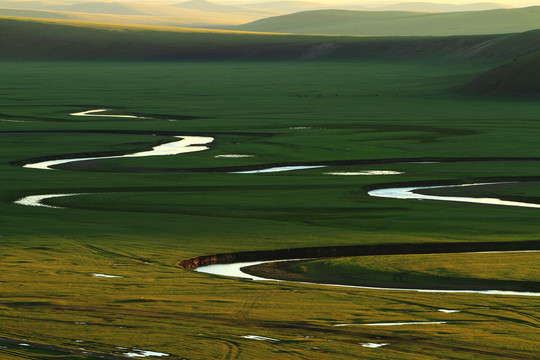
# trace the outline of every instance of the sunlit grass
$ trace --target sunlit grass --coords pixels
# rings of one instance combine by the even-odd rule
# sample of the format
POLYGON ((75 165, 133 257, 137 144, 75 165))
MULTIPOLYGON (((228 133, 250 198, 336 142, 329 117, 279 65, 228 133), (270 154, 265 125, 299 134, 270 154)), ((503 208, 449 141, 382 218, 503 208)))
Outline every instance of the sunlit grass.
POLYGON ((540 281, 538 260, 540 255, 536 252, 527 252, 523 253, 486 253, 452 254, 405 255, 352 257, 330 260, 322 260, 298 264, 287 267, 287 271, 299 274, 314 281, 319 278, 323 283, 327 278, 337 282, 341 278, 343 283, 372 285, 378 282, 383 286, 390 284, 395 284, 402 287, 411 286, 442 288, 446 287, 453 288, 465 287, 483 289, 487 286, 500 286, 499 290, 512 285, 511 281, 531 282, 530 286, 538 288, 540 281))
MULTIPOLYGON (((185 173, 173 171, 190 168, 351 159, 412 158, 431 156, 537 157, 538 102, 469 98, 445 92, 487 69, 488 65, 438 67, 428 62, 401 64, 353 63, 257 63, 3 62, 0 118, 33 122, 0 122, 2 133, 0 209, 2 213, 0 268, 0 336, 118 354, 117 346, 166 352, 171 358, 306 359, 368 358, 387 359, 439 359, 451 356, 461 359, 522 356, 534 360, 538 349, 538 306, 531 298, 457 294, 438 295, 404 292, 339 289, 316 285, 285 283, 263 283, 205 275, 178 268, 179 260, 206 254, 294 247, 386 243, 531 240, 540 236, 537 210, 369 198, 365 186, 402 181, 455 180, 482 177, 539 176, 534 162, 485 162, 475 163, 354 165, 354 170, 400 170, 406 174, 393 176, 342 177, 325 175, 326 168, 279 174, 233 174, 193 171, 185 173), (215 139, 210 151, 151 159, 119 159, 95 164, 93 171, 26 169, 9 163, 35 157, 64 155, 70 153, 142 150, 169 137, 120 133, 130 131, 169 131, 175 134, 212 132, 215 139), (57 199, 53 203, 69 209, 34 208, 11 204, 20 196, 56 192, 92 192, 85 196, 57 199), (108 107, 124 114, 161 114, 157 119, 117 119, 73 117, 68 113, 108 107), (360 324, 403 321, 443 321, 447 324, 395 327, 334 326, 346 323, 360 324), (220 159, 213 156, 225 153, 255 154, 254 158, 220 159), (241 338, 246 334, 280 339, 274 343, 241 338), (82 134, 68 131, 97 130, 121 131, 114 134, 82 134), (360 342, 392 343, 379 349, 364 348, 360 342), (123 168, 154 168, 145 172, 124 172, 123 168), (94 278, 93 273, 123 276, 119 278, 94 278), (61 130, 67 133, 42 134, 40 130, 61 130), (455 309, 460 313, 442 313, 438 309, 455 309), (168 121, 182 115, 199 117, 168 121), (153 172, 164 167, 172 171, 153 172)), ((523 196, 537 196, 538 186, 491 189, 490 191, 523 196)), ((335 171, 351 171, 350 165, 339 165, 335 171)))

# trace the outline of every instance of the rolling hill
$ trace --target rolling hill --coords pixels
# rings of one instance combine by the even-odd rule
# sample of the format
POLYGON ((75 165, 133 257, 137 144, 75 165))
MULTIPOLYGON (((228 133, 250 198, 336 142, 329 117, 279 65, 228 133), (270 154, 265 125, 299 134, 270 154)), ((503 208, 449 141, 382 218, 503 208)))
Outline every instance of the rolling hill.
POLYGON ((512 59, 540 50, 540 30, 520 34, 500 35, 438 37, 382 37, 322 36, 267 34, 214 30, 203 30, 169 27, 131 26, 67 21, 36 20, 0 17, 0 59, 38 60, 49 59, 153 60, 216 60, 223 59, 246 60, 308 60, 312 59, 398 61, 417 59, 427 59, 440 62, 465 61, 479 61, 490 64, 499 65, 512 59))
POLYGON ((435 13, 401 12, 386 11, 382 12, 335 10, 319 10, 302 12, 258 20, 250 23, 234 27, 234 30, 304 34, 361 35, 412 36, 461 35, 508 33, 526 31, 540 28, 540 6, 526 8, 479 11, 435 13))
POLYGON ((335 4, 320 2, 298 1, 270 1, 268 2, 246 3, 246 7, 264 9, 289 13, 311 10, 331 9, 350 10, 390 11, 411 11, 434 12, 474 11, 506 8, 511 8, 508 5, 490 2, 483 2, 467 4, 443 4, 427 2, 408 2, 378 5, 372 4, 345 3, 339 4, 335 4))
POLYGON ((48 10, 63 11, 86 13, 109 14, 118 15, 148 15, 148 13, 135 9, 137 8, 129 3, 115 2, 85 2, 83 3, 79 3, 67 5, 56 5, 48 6, 44 9, 48 10))
POLYGON ((296 1, 274 1, 251 3, 246 4, 251 8, 262 9, 274 11, 279 11, 285 13, 291 13, 310 10, 327 9, 336 7, 327 3, 312 2, 306 1, 296 1))
POLYGON ((44 9, 49 6, 60 5, 66 4, 61 1, 56 1, 50 0, 52 1, 43 0, 45 1, 37 0, 20 0, 22 1, 16 0, 0 0, 0 8, 24 9, 44 9))
POLYGON ((170 5, 170 6, 179 8, 196 10, 201 11, 215 12, 230 13, 253 13, 260 17, 264 16, 268 16, 271 14, 281 13, 279 11, 275 11, 266 9, 259 9, 235 5, 226 5, 218 4, 205 0, 190 0, 188 1, 182 2, 170 5))
MULTIPOLYGON (((141 0, 137 1, 106 1, 102 0, 88 1, 66 0, 0 0, 0 16, 14 16, 47 19, 59 19, 81 21, 147 25, 192 27, 227 28, 231 26, 245 25, 254 21, 282 15, 310 10, 326 10, 335 9, 336 5, 315 2, 301 1, 276 1, 249 3, 238 5, 231 5, 216 3, 206 0, 191 0, 179 2, 153 2, 141 0)), ((505 7, 494 3, 479 3, 459 6, 455 5, 435 4, 427 2, 412 2, 390 5, 369 7, 364 5, 352 3, 338 5, 343 10, 369 10, 373 18, 378 19, 386 16, 395 17, 395 14, 389 13, 385 10, 428 11, 452 11, 479 10, 487 8, 505 7)), ((317 33, 322 32, 316 29, 311 32, 317 33)), ((422 34, 429 33, 423 30, 422 34)))
POLYGON ((239 6, 218 5, 204 0, 196 0, 173 4, 155 3, 140 1, 115 1, 111 2, 101 1, 88 2, 60 3, 41 1, 30 1, 0 0, 0 16, 14 16, 32 18, 82 21, 146 25, 196 27, 207 27, 238 25, 270 16, 284 14, 280 12, 260 9, 251 9, 239 6))
POLYGON ((277 13, 257 10, 227 12, 217 7, 215 11, 185 8, 140 2, 89 2, 72 4, 52 5, 48 3, 39 3, 35 8, 25 7, 16 7, 17 1, 2 1, 0 5, 0 16, 11 16, 42 19, 52 19, 125 24, 195 27, 237 25, 272 15, 277 13))
POLYGON ((382 6, 375 9, 378 11, 408 11, 431 12, 452 12, 475 11, 510 8, 510 6, 498 3, 484 2, 465 4, 444 4, 424 2, 405 2, 382 6))
POLYGON ((169 14, 160 16, 154 15, 121 15, 97 13, 92 13, 61 11, 24 9, 0 9, 0 16, 17 17, 33 19, 47 19, 66 20, 109 23, 116 24, 130 24, 141 25, 164 26, 195 27, 205 27, 230 26, 248 21, 251 18, 242 14, 233 14, 225 16, 221 13, 203 12, 186 9, 174 9, 173 7, 172 11, 166 10, 169 14))
POLYGON ((540 97, 540 50, 535 53, 522 57, 502 66, 498 67, 479 76, 469 84, 468 88, 474 92, 485 95, 498 95, 509 96, 532 97, 540 97))

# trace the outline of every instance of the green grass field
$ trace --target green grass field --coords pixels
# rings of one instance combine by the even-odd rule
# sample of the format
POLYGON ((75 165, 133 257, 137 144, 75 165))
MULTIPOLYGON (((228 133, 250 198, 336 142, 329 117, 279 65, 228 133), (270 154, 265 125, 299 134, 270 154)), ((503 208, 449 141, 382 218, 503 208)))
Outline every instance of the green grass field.
POLYGON ((365 35, 402 36, 427 36, 493 34, 519 32, 536 29, 538 25, 537 20, 540 13, 540 6, 514 9, 501 9, 478 11, 448 12, 449 13, 431 12, 371 11, 332 10, 316 10, 271 17, 258 20, 238 26, 233 27, 238 30, 303 34, 365 35))
POLYGON ((519 33, 486 35, 430 37, 426 36, 395 36, 391 37, 363 36, 295 35, 155 26, 124 25, 57 20, 30 19, 0 16, 1 46, 0 60, 96 60, 119 61, 200 61, 225 60, 234 61, 312 61, 316 60, 357 61, 376 63, 418 60, 428 60, 434 63, 467 63, 473 66, 480 64, 501 65, 516 58, 530 54, 540 48, 539 29, 519 33))
MULTIPOLYGON (((381 184, 518 178, 532 182, 478 191, 513 198, 539 199, 538 101, 526 98, 469 96, 459 90, 483 72, 511 60, 486 58, 456 62, 435 56, 404 61, 333 60, 319 61, 127 61, 1 61, 0 66, 1 211, 0 296, 0 358, 5 359, 89 359, 93 357, 124 358, 133 348, 170 354, 173 359, 539 359, 538 305, 537 297, 440 294, 332 288, 320 285, 251 281, 207 275, 178 268, 178 261, 201 255, 241 251, 317 246, 398 243, 537 240, 540 235, 537 209, 373 198, 365 190, 381 184), (63 170, 37 170, 19 166, 27 159, 89 153, 141 151, 171 139, 172 135, 197 134, 215 137, 207 151, 163 157, 102 160, 84 165, 62 165, 63 170), (326 168, 267 174, 229 174, 225 170, 273 164, 327 162, 326 168), (90 194, 53 199, 46 203, 68 209, 21 206, 12 203, 24 195, 74 192, 90 194), (429 164, 408 163, 370 163, 366 160, 420 159, 429 157, 477 159, 429 164), (108 108, 110 114, 147 115, 146 119, 69 116, 72 112, 108 108), (395 170, 404 174, 388 176, 335 176, 327 171, 395 170), (389 322, 433 322, 429 324, 396 326, 366 326, 361 324, 389 322), (215 158, 225 154, 251 154, 250 158, 215 158), (368 343, 390 343, 380 348, 364 347, 368 343), (120 276, 115 278, 95 277, 93 273, 120 276), (280 341, 252 339, 249 335, 266 337, 280 341), (460 313, 444 313, 438 309, 456 309, 460 313)), ((537 266, 537 256, 520 257, 519 264, 537 266)), ((507 36, 493 41, 511 47, 507 36)), ((488 274, 489 262, 478 266, 488 274)), ((533 272, 526 281, 539 281, 533 272)))
POLYGON ((536 52, 520 58, 486 73, 474 80, 470 85, 470 89, 475 92, 490 95, 515 95, 535 97, 540 96, 540 51, 536 52))
POLYGON ((538 254, 534 252, 522 252, 518 253, 481 253, 409 255, 369 256, 340 258, 327 260, 303 261, 296 263, 280 263, 250 267, 249 272, 256 275, 274 277, 279 274, 277 278, 318 283, 331 283, 364 286, 393 287, 416 289, 490 290, 537 292, 540 288, 538 280, 538 254))

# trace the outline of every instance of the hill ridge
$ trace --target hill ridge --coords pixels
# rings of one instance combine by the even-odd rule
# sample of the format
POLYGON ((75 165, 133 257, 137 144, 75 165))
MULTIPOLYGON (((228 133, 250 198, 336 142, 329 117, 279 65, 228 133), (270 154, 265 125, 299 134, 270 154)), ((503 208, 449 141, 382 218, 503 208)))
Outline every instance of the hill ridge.
POLYGON ((540 30, 517 34, 472 36, 434 37, 370 37, 267 34, 218 30, 144 26, 136 25, 126 26, 114 24, 77 22, 58 20, 34 20, 19 18, 0 17, 0 59, 41 60, 45 59, 96 60, 216 60, 232 59, 239 60, 352 60, 401 61, 419 59, 441 62, 468 61, 479 61, 497 65, 540 49, 540 30))
POLYGON ((312 10, 265 18, 232 28, 238 30, 303 34, 359 35, 402 36, 436 36, 489 34, 521 32, 540 28, 540 5, 531 7, 512 9, 499 9, 480 11, 434 13, 399 11, 388 11, 380 12, 331 9, 327 10, 312 10))

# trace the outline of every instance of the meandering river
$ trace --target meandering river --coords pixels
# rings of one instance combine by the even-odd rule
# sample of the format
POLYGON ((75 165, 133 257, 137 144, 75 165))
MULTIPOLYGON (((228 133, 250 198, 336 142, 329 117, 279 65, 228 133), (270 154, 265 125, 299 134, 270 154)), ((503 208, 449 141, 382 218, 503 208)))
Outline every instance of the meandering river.
MULTIPOLYGON (((502 182, 494 182, 490 183, 477 183, 454 185, 399 187, 382 188, 369 191, 368 196, 412 200, 427 200, 461 202, 491 205, 511 206, 531 208, 540 208, 540 204, 504 200, 495 198, 482 198, 447 196, 425 195, 417 192, 421 190, 494 185, 502 182)), ((121 155, 48 160, 23 165, 27 168, 50 170, 55 170, 53 166, 72 162, 120 158, 172 155, 208 150, 208 144, 213 141, 214 137, 196 136, 180 136, 175 136, 179 140, 156 146, 150 150, 121 155)), ((277 261, 291 261, 296 259, 277 260, 250 262, 241 262, 230 264, 218 264, 198 267, 196 271, 204 273, 245 278, 260 281, 276 281, 275 279, 263 278, 250 275, 243 272, 241 268, 249 266, 277 261)), ((375 287, 328 284, 317 284, 324 285, 365 289, 410 291, 440 293, 471 293, 501 295, 539 296, 540 293, 532 292, 505 291, 497 290, 445 290, 375 287)), ((60 207, 43 204, 44 200, 59 197, 82 195, 89 194, 78 192, 76 193, 48 194, 30 195, 17 200, 13 203, 21 205, 45 207, 56 209, 61 209, 60 207)), ((250 174, 312 169, 327 167, 332 165, 299 165, 297 166, 275 166, 263 169, 229 172, 237 174, 250 174)), ((96 109, 70 114, 74 116, 101 116, 114 117, 145 118, 131 115, 110 115, 100 114, 107 109, 96 109)), ((389 169, 388 171, 360 172, 331 172, 326 174, 333 175, 396 175, 401 173, 389 169)))
POLYGON ((179 138, 180 140, 159 145, 154 147, 150 150, 122 155, 110 156, 102 156, 78 158, 62 159, 43 161, 24 165, 25 168, 29 168, 53 170, 52 166, 74 162, 80 161, 101 160, 105 159, 124 158, 142 157, 155 156, 174 155, 185 153, 207 150, 208 148, 205 144, 211 143, 214 139, 213 137, 191 136, 175 136, 175 138, 179 138))
MULTIPOLYGON (((540 292, 522 292, 518 291, 490 290, 469 290, 423 289, 388 287, 359 286, 353 285, 346 285, 323 283, 293 281, 298 283, 331 286, 346 288, 381 290, 410 291, 428 293, 470 293, 492 295, 528 296, 536 297, 540 296, 540 292)), ((258 281, 284 281, 280 280, 260 277, 248 274, 242 271, 242 268, 275 262, 294 261, 300 259, 283 259, 276 260, 249 262, 242 262, 227 264, 217 264, 199 267, 193 270, 198 272, 231 277, 243 278, 258 281)), ((493 251, 492 253, 506 253, 521 252, 523 251, 493 251)))
POLYGON ((467 197, 445 196, 426 195, 417 193, 416 191, 431 189, 437 189, 461 187, 483 186, 490 185, 505 184, 502 182, 498 182, 494 183, 478 183, 455 185, 423 186, 409 187, 385 188, 368 191, 369 196, 399 199, 406 199, 429 200, 461 202, 492 205, 509 206, 536 208, 540 208, 540 204, 521 202, 504 200, 495 198, 479 198, 467 197))

